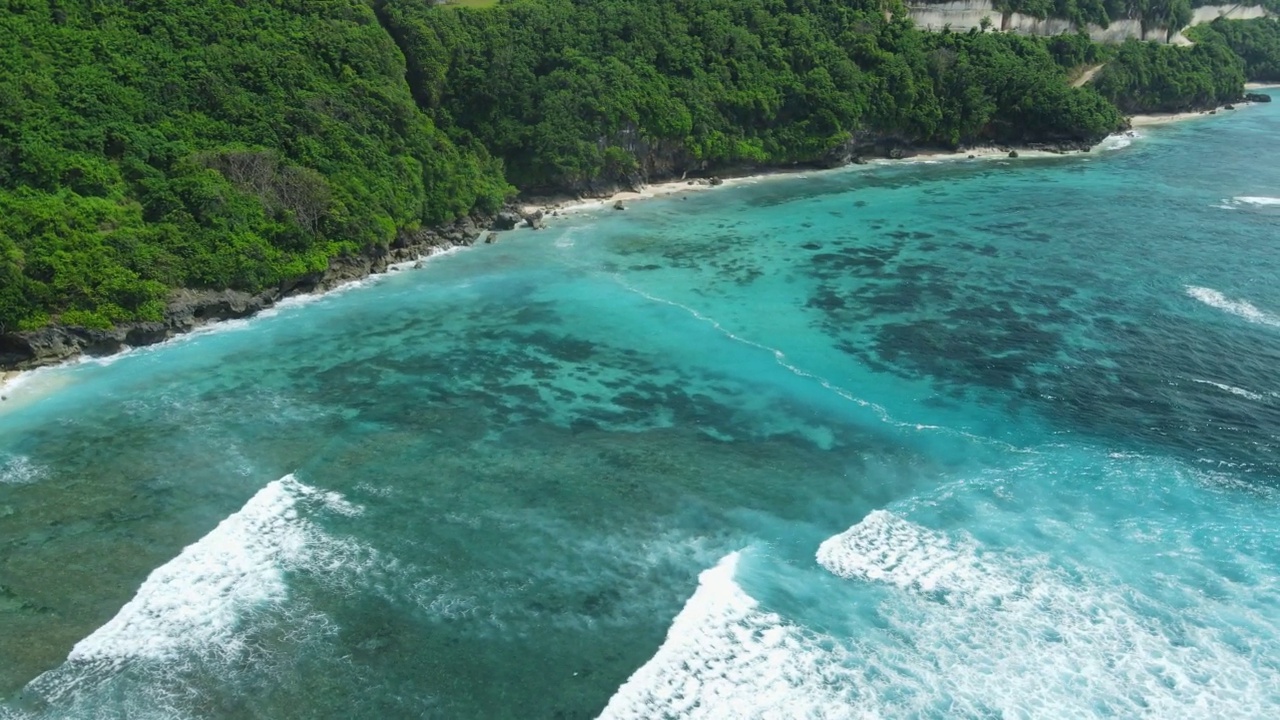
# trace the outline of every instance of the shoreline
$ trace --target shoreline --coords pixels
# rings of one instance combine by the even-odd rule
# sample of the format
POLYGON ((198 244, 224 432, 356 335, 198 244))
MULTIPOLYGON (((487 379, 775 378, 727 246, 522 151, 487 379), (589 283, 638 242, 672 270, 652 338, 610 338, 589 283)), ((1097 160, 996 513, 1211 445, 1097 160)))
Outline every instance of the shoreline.
MULTIPOLYGON (((754 170, 724 177, 666 180, 596 198, 585 198, 566 195, 516 200, 512 205, 525 219, 538 215, 542 221, 615 207, 624 210, 632 202, 813 173, 848 171, 855 165, 880 166, 899 164, 932 164, 944 162, 1037 159, 1083 155, 1105 146, 1113 138, 1119 140, 1110 149, 1121 149, 1140 136, 1132 130, 1111 134, 1088 149, 1054 151, 1021 147, 984 146, 960 150, 922 149, 902 158, 879 158, 832 167, 784 167, 754 170)), ((337 272, 339 268, 331 267, 324 280, 304 290, 280 293, 262 306, 225 316, 211 316, 190 327, 169 328, 164 336, 154 340, 147 338, 132 344, 125 342, 106 352, 86 351, 85 345, 77 352, 51 357, 49 362, 34 360, 34 364, 21 368, 0 366, 0 395, 10 394, 29 373, 45 368, 66 367, 88 358, 116 356, 137 348, 157 345, 191 336, 201 330, 224 324, 230 320, 248 320, 276 308, 287 299, 318 298, 392 272, 419 267, 429 258, 481 243, 492 243, 509 231, 491 227, 486 231, 471 225, 475 230, 472 237, 454 237, 443 227, 421 252, 422 244, 412 249, 418 252, 405 258, 405 248, 380 267, 373 261, 363 273, 337 272)), ((1208 111, 1181 113, 1136 115, 1129 118, 1132 128, 1152 126, 1209 116, 1208 111)), ((54 332, 76 335, 74 328, 54 328, 54 332)), ((461 220, 446 228, 452 228, 465 222, 461 220)), ((517 229, 530 229, 522 224, 517 229)), ((1273 84, 1259 87, 1277 87, 1273 84)))
MULTIPOLYGON (((918 164, 972 160, 976 161, 1038 159, 1085 155, 1089 150, 1052 151, 1014 146, 981 146, 959 150, 932 148, 922 149, 900 158, 878 158, 832 167, 807 166, 764 168, 723 177, 663 180, 647 184, 639 189, 619 191, 606 196, 584 198, 568 195, 533 197, 518 202, 521 215, 528 216, 542 212, 541 220, 612 208, 621 202, 623 211, 632 202, 672 196, 690 192, 699 192, 725 187, 808 174, 847 171, 858 166, 872 167, 903 164, 918 164)), ((1107 139, 1126 136, 1124 131, 1109 136, 1089 149, 1101 147, 1107 139)))
MULTIPOLYGON (((1241 101, 1237 103, 1227 103, 1208 110, 1190 111, 1171 113, 1151 113, 1131 115, 1128 119, 1133 128, 1160 125, 1188 120, 1238 112, 1244 108, 1263 103, 1247 101, 1241 101)), ((1245 86, 1245 91, 1279 87, 1275 84, 1257 83, 1248 83, 1245 86)))

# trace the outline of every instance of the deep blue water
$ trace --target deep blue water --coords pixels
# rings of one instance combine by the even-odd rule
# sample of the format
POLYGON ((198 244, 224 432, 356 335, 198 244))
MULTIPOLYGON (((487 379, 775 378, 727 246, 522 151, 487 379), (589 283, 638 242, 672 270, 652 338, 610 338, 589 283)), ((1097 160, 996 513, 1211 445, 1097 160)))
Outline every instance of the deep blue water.
POLYGON ((761 180, 558 218, 550 230, 507 232, 496 245, 458 252, 344 291, 154 348, 21 377, 0 409, 0 698, 0 718, 284 718, 1276 717, 1280 701, 1280 106, 1258 106, 1112 141, 1086 156, 889 164, 761 180))

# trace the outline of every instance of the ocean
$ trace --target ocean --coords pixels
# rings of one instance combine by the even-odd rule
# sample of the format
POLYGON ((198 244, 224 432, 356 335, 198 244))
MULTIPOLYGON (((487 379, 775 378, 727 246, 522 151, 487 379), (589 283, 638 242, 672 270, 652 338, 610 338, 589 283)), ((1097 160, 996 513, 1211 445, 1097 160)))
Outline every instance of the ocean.
POLYGON ((554 218, 549 229, 505 232, 498 241, 154 347, 23 375, 7 388, 0 419, 0 718, 1074 718, 1272 718, 1280 709, 1280 103, 1140 131, 1079 156, 888 163, 766 178, 554 218))

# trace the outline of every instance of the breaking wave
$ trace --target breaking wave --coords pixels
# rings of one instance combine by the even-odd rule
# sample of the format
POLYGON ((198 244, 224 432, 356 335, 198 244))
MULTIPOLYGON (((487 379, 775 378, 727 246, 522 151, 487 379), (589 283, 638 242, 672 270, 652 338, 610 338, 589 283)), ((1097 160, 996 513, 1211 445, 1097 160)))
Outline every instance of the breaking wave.
POLYGON ((1209 288, 1193 286, 1186 286, 1186 294, 1206 305, 1229 313, 1254 323, 1280 328, 1280 316, 1262 310, 1247 301, 1230 299, 1219 291, 1209 288))
POLYGON ((322 635, 332 632, 324 616, 308 610, 290 597, 287 573, 301 571, 328 575, 370 562, 369 550, 327 534, 306 516, 316 513, 359 514, 362 510, 337 494, 310 487, 290 475, 268 484, 235 513, 223 520, 216 528, 149 575, 133 597, 111 620, 74 646, 63 665, 30 681, 23 693, 59 710, 59 717, 98 716, 105 713, 134 717, 171 717, 183 715, 173 704, 178 701, 169 685, 181 685, 180 676, 193 667, 213 665, 228 668, 251 661, 262 668, 264 648, 252 640, 256 622, 270 622, 271 615, 287 615, 291 633, 322 635), (108 688, 124 676, 139 673, 148 678, 149 694, 120 693, 117 697, 130 706, 108 713, 109 702, 99 709, 100 699, 114 695, 108 688))

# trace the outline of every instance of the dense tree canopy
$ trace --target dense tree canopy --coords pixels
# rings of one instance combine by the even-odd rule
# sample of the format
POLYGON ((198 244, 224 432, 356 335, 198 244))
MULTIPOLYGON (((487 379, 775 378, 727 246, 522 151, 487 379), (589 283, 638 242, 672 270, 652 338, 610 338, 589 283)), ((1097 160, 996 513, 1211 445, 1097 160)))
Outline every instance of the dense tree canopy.
MULTIPOLYGON (((159 317, 171 287, 261 289, 324 268, 333 256, 385 245, 402 232, 497 206, 515 190, 557 189, 650 166, 655 155, 669 158, 665 171, 817 161, 838 149, 877 139, 949 147, 971 143, 1098 139, 1123 124, 1118 109, 1159 109, 1232 97, 1240 92, 1240 62, 1222 41, 1178 49, 1133 43, 1121 48, 1095 89, 1069 87, 1068 74, 1111 53, 1080 35, 1037 38, 990 32, 930 33, 915 29, 896 0, 506 0, 487 8, 448 7, 412 0, 0 0, 0 333, 52 322, 92 326, 159 317)), ((1114 0, 1069 0, 1079 13, 1112 12, 1114 0)), ((1155 0, 1124 8, 1148 16, 1155 0)))
POLYGON ((1129 40, 1122 45, 1094 83, 1098 91, 1126 112, 1173 112, 1211 107, 1240 99, 1244 82, 1243 63, 1223 42, 1200 43, 1188 48, 1129 40))
POLYGON ((1254 20, 1231 21, 1219 19, 1213 22, 1192 28, 1187 34, 1198 43, 1223 42, 1243 60, 1246 80, 1262 82, 1280 82, 1280 20, 1273 18, 1259 18, 1254 20))
POLYGON ((67 323, 92 325, 159 316, 167 287, 187 285, 255 289, 325 266, 330 255, 389 241, 398 228, 447 220, 475 206, 499 204, 506 190, 499 167, 479 146, 457 146, 417 108, 403 79, 403 58, 368 6, 359 0, 199 0, 0 0, 0 326, 8 329, 41 325, 54 313, 67 323))
POLYGON ((415 0, 387 0, 379 9, 407 56, 417 97, 443 127, 457 128, 461 138, 476 138, 505 161, 512 182, 526 188, 554 187, 636 162, 636 148, 677 146, 695 161, 722 164, 743 161, 774 163, 811 159, 861 132, 893 133, 923 143, 952 146, 974 141, 1100 137, 1120 124, 1116 111, 1093 92, 1068 88, 1065 71, 1045 39, 993 33, 937 34, 918 31, 903 17, 887 21, 878 2, 835 2, 828 0, 514 0, 484 11, 441 11, 415 0))

